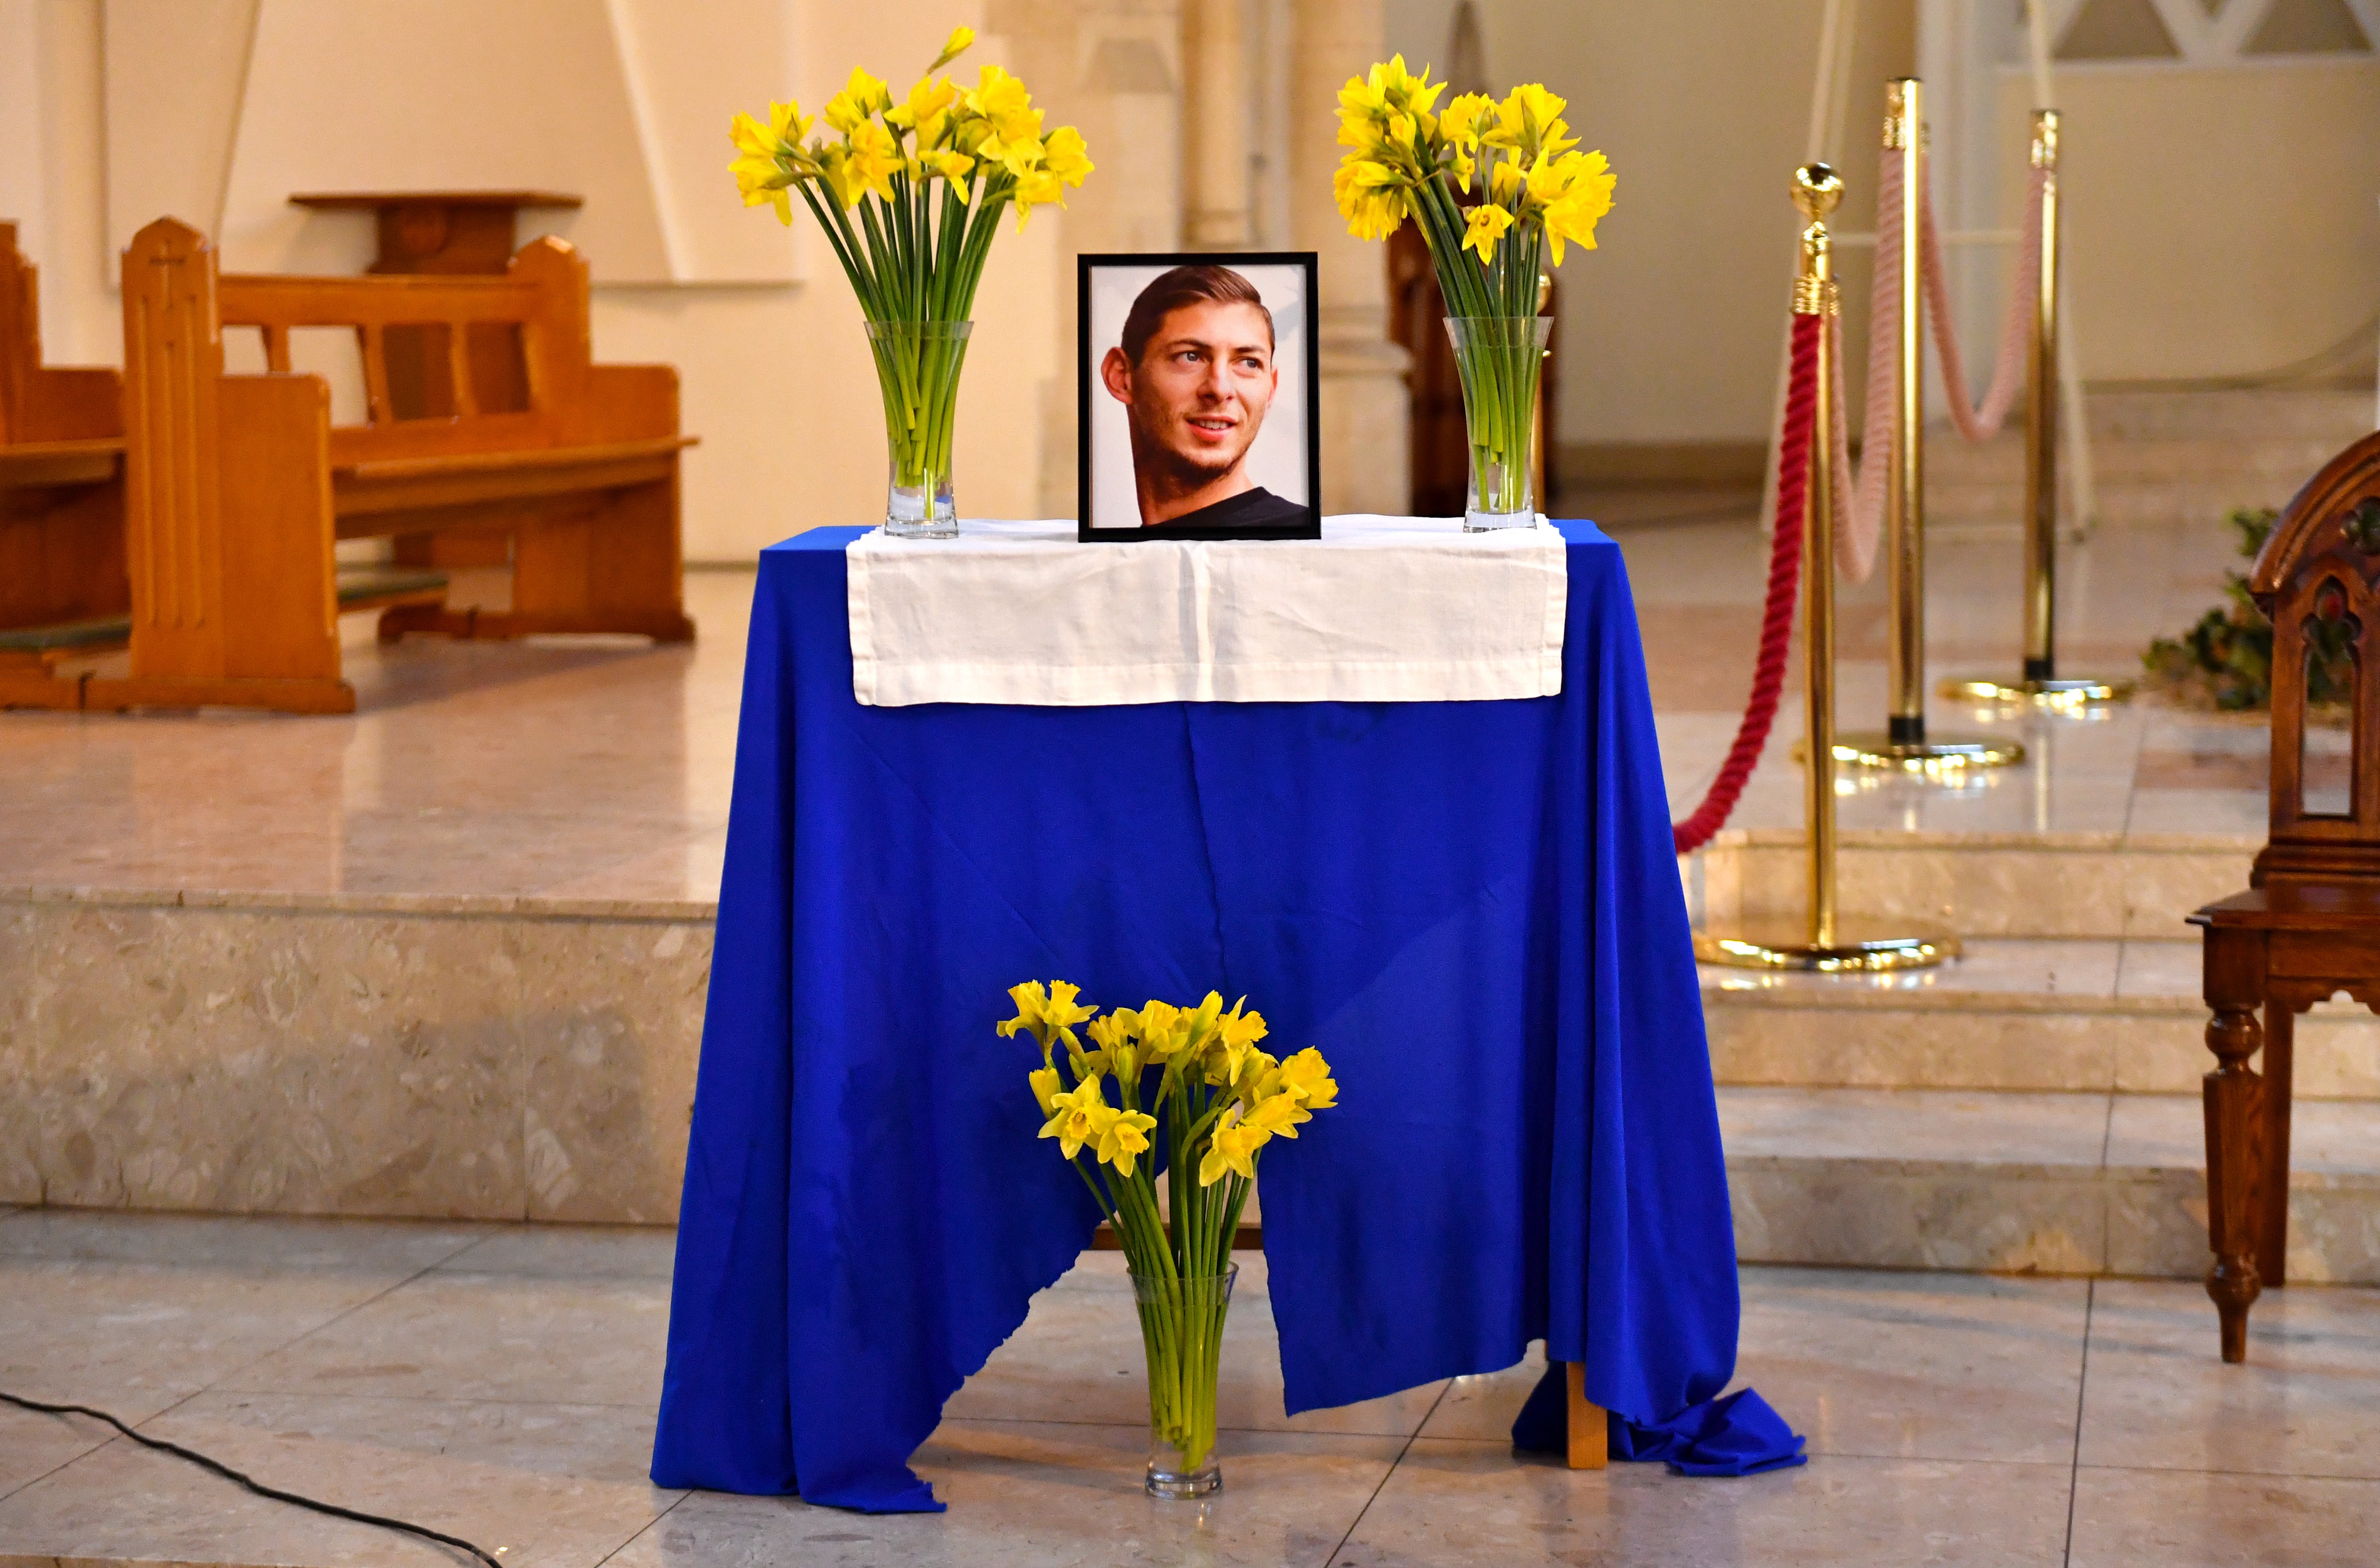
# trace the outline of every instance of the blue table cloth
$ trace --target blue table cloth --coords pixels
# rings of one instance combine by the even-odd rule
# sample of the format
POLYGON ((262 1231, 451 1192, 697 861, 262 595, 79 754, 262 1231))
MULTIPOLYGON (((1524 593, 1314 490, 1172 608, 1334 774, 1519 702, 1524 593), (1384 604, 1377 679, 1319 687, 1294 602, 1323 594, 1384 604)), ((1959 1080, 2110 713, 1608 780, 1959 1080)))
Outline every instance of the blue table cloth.
MULTIPOLYGON (((1338 1108, 1265 1156, 1260 1205, 1290 1413, 1512 1366, 1540 1336, 1553 1359, 1585 1361, 1587 1396, 1612 1412, 1621 1452, 1658 1451, 1707 1427, 1734 1362, 1739 1302, 1729 1205, 1702 1012, 1633 612, 1620 550, 1590 524, 1562 523, 1570 582, 1560 696, 1469 703, 860 707, 853 698, 844 549, 861 530, 821 528, 762 553, 750 631, 724 874, 681 1221, 653 1480, 885 1512, 939 1507, 906 1463, 957 1391, 1085 1247, 1099 1217, 1091 1197, 1038 1132, 1030 1044, 994 1037, 1012 983, 1064 978, 1101 1006, 1244 993, 1269 1020, 1277 1051, 1318 1045, 1341 1084, 1338 1108)), ((1791 1457, 1742 1434, 1744 1470, 1791 1457)))

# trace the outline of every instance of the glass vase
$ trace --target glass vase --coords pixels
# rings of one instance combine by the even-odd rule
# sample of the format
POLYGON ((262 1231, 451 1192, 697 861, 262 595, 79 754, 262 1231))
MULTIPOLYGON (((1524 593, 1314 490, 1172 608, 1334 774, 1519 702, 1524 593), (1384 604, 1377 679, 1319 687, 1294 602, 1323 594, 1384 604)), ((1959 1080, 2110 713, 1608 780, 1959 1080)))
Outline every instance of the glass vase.
POLYGON ((973 322, 872 321, 867 324, 883 401, 889 453, 888 503, 883 530, 892 536, 912 538, 953 538, 959 533, 951 464, 956 393, 973 322))
POLYGON ((1543 316, 1447 317, 1446 321, 1463 388, 1469 455, 1464 516, 1466 532, 1534 525, 1536 519, 1536 468, 1539 379, 1553 318, 1543 316))
POLYGON ((1144 1336, 1150 1404, 1150 1453, 1144 1489, 1153 1497, 1193 1500, 1219 1491, 1223 1482, 1216 1453, 1216 1398, 1221 1335, 1238 1266, 1232 1263, 1221 1275, 1184 1277, 1131 1275, 1144 1336))

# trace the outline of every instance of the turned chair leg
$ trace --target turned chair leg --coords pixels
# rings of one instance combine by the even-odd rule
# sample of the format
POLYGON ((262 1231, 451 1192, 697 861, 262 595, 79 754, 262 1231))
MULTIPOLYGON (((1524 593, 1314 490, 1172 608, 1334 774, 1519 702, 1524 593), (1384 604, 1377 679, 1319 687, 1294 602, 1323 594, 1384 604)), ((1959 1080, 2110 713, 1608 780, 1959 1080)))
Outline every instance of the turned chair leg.
POLYGON ((2207 954, 2208 1003, 2216 1010, 2204 1038, 2218 1059, 2218 1068, 2205 1076, 2204 1089, 2210 1246, 2215 1259, 2206 1278, 2206 1290, 2219 1310, 2221 1359, 2231 1364, 2245 1361, 2247 1313, 2262 1289, 2257 1264, 2256 1212, 2263 1082, 2246 1063, 2263 1042, 2252 1001, 2237 994, 2216 995, 2217 947, 2211 943, 2207 954))
POLYGON ((2285 1283, 2289 1196, 2289 1171, 2292 1091, 2294 1013, 2287 1002, 2268 999, 2264 1013, 2261 1100, 2257 1158, 2256 1255, 2260 1288, 2277 1288, 2285 1283))

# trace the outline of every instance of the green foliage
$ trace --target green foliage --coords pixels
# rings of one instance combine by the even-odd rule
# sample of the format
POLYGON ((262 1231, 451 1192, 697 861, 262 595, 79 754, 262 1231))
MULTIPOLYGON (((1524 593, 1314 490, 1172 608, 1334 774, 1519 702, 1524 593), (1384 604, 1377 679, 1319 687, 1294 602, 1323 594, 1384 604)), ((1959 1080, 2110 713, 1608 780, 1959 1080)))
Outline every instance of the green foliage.
MULTIPOLYGON (((2155 683, 2228 711, 2269 710, 2274 635, 2271 623, 2255 605, 2244 573, 2227 573, 2226 604, 2211 609, 2178 638, 2154 638, 2142 658, 2155 683)), ((2351 691, 2352 663, 2348 650, 2349 626, 2343 622, 2317 622, 2312 626, 2313 657, 2309 674, 2309 705, 2316 708, 2343 703, 2351 691)), ((2271 534, 2278 515, 2273 509, 2233 510, 2226 520, 2239 536, 2240 558, 2252 562, 2271 534)))

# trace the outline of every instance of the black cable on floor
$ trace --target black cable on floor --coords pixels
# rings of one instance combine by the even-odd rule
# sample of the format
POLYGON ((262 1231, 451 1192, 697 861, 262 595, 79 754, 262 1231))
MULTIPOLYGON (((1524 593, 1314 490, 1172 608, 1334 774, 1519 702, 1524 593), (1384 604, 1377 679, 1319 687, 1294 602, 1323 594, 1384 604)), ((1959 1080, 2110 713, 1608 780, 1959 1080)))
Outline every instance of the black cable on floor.
POLYGON ((360 1512, 268 1486, 210 1457, 167 1440, 145 1435, 111 1414, 83 1405, 37 1401, 0 1391, 0 1402, 35 1412, 55 1415, 80 1415, 106 1423, 139 1444, 182 1458, 233 1482, 257 1495, 334 1517, 406 1533, 461 1550, 490 1568, 505 1568, 494 1555, 468 1540, 402 1520, 360 1512))

